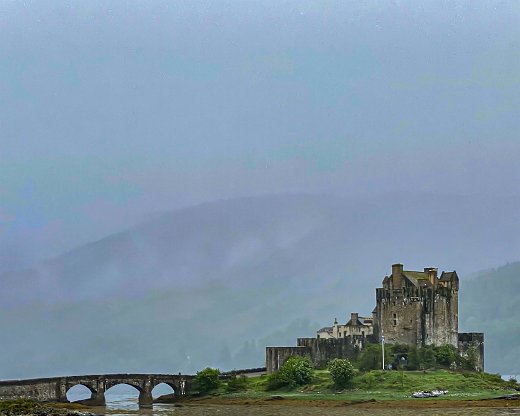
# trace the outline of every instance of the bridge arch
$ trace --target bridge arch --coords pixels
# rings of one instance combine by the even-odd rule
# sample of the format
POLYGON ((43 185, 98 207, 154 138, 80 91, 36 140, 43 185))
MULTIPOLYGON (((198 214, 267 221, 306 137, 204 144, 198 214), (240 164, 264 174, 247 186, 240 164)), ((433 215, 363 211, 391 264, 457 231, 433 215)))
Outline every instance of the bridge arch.
POLYGON ((107 381, 105 393, 105 403, 108 408, 118 409, 122 408, 130 410, 137 410, 139 405, 142 388, 138 384, 126 381, 107 381))
POLYGON ((126 380, 107 380, 105 384, 105 392, 112 388, 112 387, 124 385, 129 386, 134 388, 139 392, 141 392, 143 388, 140 384, 132 381, 126 380))
POLYGON ((162 381, 161 382, 157 382, 152 388, 151 393, 154 400, 161 397, 166 396, 177 394, 178 394, 178 390, 177 386, 173 383, 162 381))
POLYGON ((94 388, 86 383, 70 383, 67 387, 66 393, 66 397, 69 402, 74 402, 82 400, 87 400, 92 398, 97 392, 94 388))

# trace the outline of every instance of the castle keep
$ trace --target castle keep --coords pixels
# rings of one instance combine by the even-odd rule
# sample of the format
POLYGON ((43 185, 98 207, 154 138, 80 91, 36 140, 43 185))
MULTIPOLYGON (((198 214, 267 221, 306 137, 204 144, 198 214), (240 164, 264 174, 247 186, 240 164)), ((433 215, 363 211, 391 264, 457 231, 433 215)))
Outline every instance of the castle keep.
POLYGON ((476 370, 482 371, 484 367, 484 333, 458 333, 458 302, 459 280, 457 272, 442 272, 440 277, 436 268, 429 267, 419 271, 406 271, 402 264, 394 264, 390 275, 385 276, 382 282, 382 287, 376 289, 376 305, 371 317, 362 317, 357 313, 352 313, 349 321, 340 325, 335 318, 333 326, 318 329, 316 338, 298 338, 296 347, 266 347, 266 366, 268 372, 277 371, 290 355, 308 356, 317 367, 324 367, 333 358, 351 358, 368 343, 376 343, 381 341, 384 336, 385 343, 412 345, 418 347, 429 345, 439 346, 449 344, 457 348, 460 355, 465 356, 471 347, 476 354, 476 370))
POLYGON ((383 279, 382 288, 376 288, 376 307, 374 311, 375 323, 375 331, 379 340, 384 334, 386 342, 413 345, 420 347, 427 345, 439 345, 450 344, 457 347, 458 343, 458 301, 459 279, 456 272, 444 272, 438 277, 436 268, 424 268, 424 271, 405 271, 402 264, 393 264, 392 269, 392 274, 383 279))

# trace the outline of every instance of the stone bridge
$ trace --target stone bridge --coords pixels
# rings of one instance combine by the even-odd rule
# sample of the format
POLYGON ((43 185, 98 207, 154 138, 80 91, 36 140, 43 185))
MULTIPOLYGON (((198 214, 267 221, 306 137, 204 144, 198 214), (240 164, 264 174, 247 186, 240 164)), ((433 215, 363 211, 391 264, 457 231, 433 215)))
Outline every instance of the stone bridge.
POLYGON ((107 375, 93 375, 47 378, 35 379, 0 381, 0 399, 16 399, 23 398, 51 402, 68 402, 66 394, 71 387, 78 385, 83 385, 91 391, 91 398, 82 402, 92 405, 105 405, 105 391, 116 385, 125 384, 135 387, 139 392, 139 405, 149 405, 153 403, 152 392, 153 388, 162 383, 169 385, 174 391, 175 398, 181 398, 189 393, 194 375, 148 374, 109 374, 107 375))

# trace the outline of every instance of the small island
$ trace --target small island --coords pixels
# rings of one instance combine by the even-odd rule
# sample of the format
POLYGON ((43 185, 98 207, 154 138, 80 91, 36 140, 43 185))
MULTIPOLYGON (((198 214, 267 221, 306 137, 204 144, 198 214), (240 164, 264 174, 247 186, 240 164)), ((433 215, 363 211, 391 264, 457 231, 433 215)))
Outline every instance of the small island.
MULTIPOLYGON (((202 371, 196 376, 194 394, 183 400, 184 404, 259 405, 278 405, 332 407, 353 405, 373 408, 486 407, 520 407, 520 384, 514 379, 504 380, 497 374, 470 371, 462 369, 452 370, 437 364, 433 368, 426 370, 373 370, 363 371, 356 368, 347 360, 343 360, 352 368, 343 382, 335 381, 332 369, 315 370, 308 359, 299 357, 288 361, 278 373, 249 377, 242 375, 228 375, 218 378, 213 375, 213 383, 208 381, 211 376, 210 368, 202 371), (420 399, 412 397, 414 392, 441 392, 438 397, 420 399)), ((167 397, 159 401, 169 402, 167 397)))
POLYGON ((518 406, 520 386, 515 379, 505 381, 497 374, 484 373, 484 333, 460 333, 458 329, 458 304, 459 278, 456 271, 443 272, 439 277, 437 268, 427 267, 422 271, 406 271, 400 263, 392 265, 392 273, 383 278, 382 287, 376 289, 376 306, 368 318, 353 312, 346 324, 341 324, 335 319, 332 326, 319 329, 315 338, 299 338, 295 347, 266 347, 266 374, 252 377, 225 374, 217 381, 217 370, 207 369, 199 373, 195 380, 195 390, 199 389, 200 396, 188 398, 190 402, 250 404, 280 403, 297 405, 310 402, 317 406, 341 406, 346 405, 396 407, 518 406), (211 376, 215 379, 213 383, 204 379, 211 376))

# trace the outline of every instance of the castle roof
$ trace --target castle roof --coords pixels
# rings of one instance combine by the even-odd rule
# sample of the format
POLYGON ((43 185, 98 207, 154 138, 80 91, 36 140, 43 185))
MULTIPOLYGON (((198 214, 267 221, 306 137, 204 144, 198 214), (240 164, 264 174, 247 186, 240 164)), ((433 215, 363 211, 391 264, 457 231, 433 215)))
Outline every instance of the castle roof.
POLYGON ((450 281, 459 280, 458 276, 456 272, 457 271, 449 272, 445 272, 443 271, 441 275, 439 280, 446 281, 450 281))
POLYGON ((413 285, 417 287, 422 286, 431 286, 431 282, 429 280, 429 276, 427 272, 413 271, 404 271, 403 270, 402 275, 410 281, 413 285))
POLYGON ((358 317, 357 321, 356 323, 352 323, 352 319, 351 319, 347 322, 345 326, 361 326, 372 325, 372 322, 373 318, 363 317, 358 317), (370 322, 365 322, 367 320, 370 322))
POLYGON ((332 334, 333 330, 333 328, 331 327, 324 327, 317 331, 318 333, 322 332, 326 332, 330 334, 332 334))

